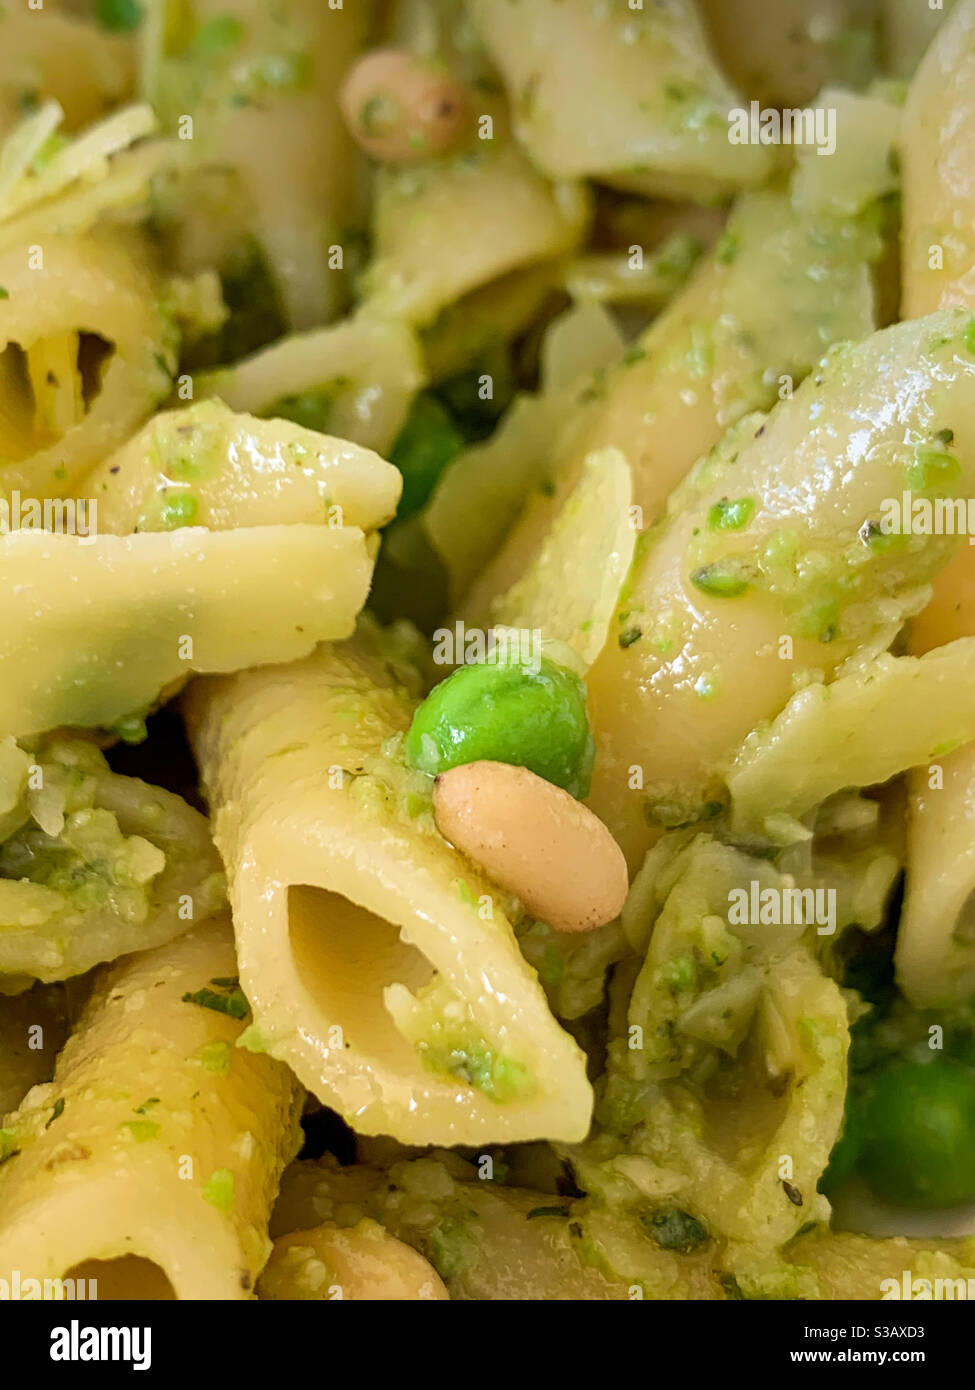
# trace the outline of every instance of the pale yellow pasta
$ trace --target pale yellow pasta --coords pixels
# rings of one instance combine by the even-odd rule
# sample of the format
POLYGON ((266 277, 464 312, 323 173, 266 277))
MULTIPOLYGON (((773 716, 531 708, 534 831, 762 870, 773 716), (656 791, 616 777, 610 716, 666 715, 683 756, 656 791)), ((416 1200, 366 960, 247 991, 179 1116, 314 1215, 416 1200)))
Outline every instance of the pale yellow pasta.
POLYGON ((131 104, 67 140, 59 129, 64 114, 57 102, 48 102, 11 132, 0 150, 0 250, 29 248, 54 236, 76 236, 90 232, 103 217, 121 221, 148 208, 152 178, 178 159, 179 147, 172 141, 148 138, 157 132, 157 119, 146 104, 131 104), (63 145, 48 155, 47 145, 64 140, 63 145))
MULTIPOLYGON (((179 33, 174 56, 162 57, 149 45, 144 57, 144 86, 174 126, 193 119, 191 152, 198 167, 230 171, 236 187, 225 207, 219 231, 229 246, 240 230, 233 216, 234 204, 265 253, 291 329, 306 329, 334 318, 349 297, 345 260, 359 216, 355 152, 340 116, 336 96, 343 74, 360 49, 370 16, 365 2, 335 7, 316 0, 289 0, 285 6, 269 7, 264 0, 237 0, 231 22, 236 25, 229 48, 209 53, 193 48, 193 33, 228 20, 225 0, 196 0, 191 13, 195 22, 179 33)), ((211 214, 197 206, 192 179, 179 200, 184 269, 201 269, 192 248, 198 234, 193 225, 211 214)), ((202 228, 203 246, 215 229, 202 228)))
POLYGON ((307 1087, 365 1133, 388 1133, 405 1142, 470 1143, 552 1137, 581 1138, 588 1126, 591 1098, 582 1053, 551 1017, 537 978, 518 950, 508 916, 517 906, 478 874, 437 832, 431 815, 429 780, 398 763, 394 745, 409 725, 414 705, 364 637, 344 646, 322 647, 313 658, 285 669, 251 672, 232 681, 195 682, 184 699, 189 725, 211 807, 215 838, 228 869, 242 981, 256 1013, 254 1043, 287 1062, 307 1087))
POLYGON ((300 1091, 286 1067, 235 1047, 242 1025, 234 1018, 183 996, 227 996, 236 972, 230 926, 220 922, 108 969, 100 978, 78 1027, 57 1063, 52 1082, 34 1087, 0 1132, 7 1158, 0 1172, 0 1279, 71 1279, 97 1280, 99 1298, 248 1298, 270 1251, 266 1222, 283 1167, 295 1154, 300 1091))
POLYGON ((904 174, 903 278, 902 317, 911 319, 938 309, 975 302, 975 174, 970 157, 975 137, 975 10, 971 0, 961 0, 928 51, 912 83, 904 114, 903 164, 904 174))
POLYGON ((287 661, 308 653, 317 642, 348 636, 368 593, 375 549, 359 528, 301 524, 213 532, 197 527, 157 535, 99 536, 90 544, 81 537, 23 530, 0 541, 0 586, 5 594, 0 653, 6 674, 0 686, 0 733, 21 736, 64 725, 107 726, 154 705, 161 691, 196 671, 230 671, 265 662, 287 661))
POLYGON ((218 401, 205 401, 189 408, 157 414, 135 437, 93 470, 84 481, 85 491, 98 502, 98 528, 102 534, 122 535, 168 529, 173 507, 182 508, 181 519, 188 524, 223 531, 256 526, 310 524, 357 527, 368 533, 379 529, 394 516, 402 482, 397 470, 371 451, 344 439, 325 436, 285 420, 264 420, 231 411, 218 401))
MULTIPOLYGON (((464 451, 442 477, 422 516, 423 529, 447 568, 451 601, 459 605, 478 574, 490 570, 485 581, 493 594, 507 588, 523 571, 527 559, 520 549, 514 563, 507 563, 506 535, 532 493, 551 482, 552 444, 569 412, 592 376, 603 372, 622 355, 624 344, 616 324, 599 304, 579 305, 556 321, 543 343, 539 394, 517 396, 493 437, 464 451), (472 514, 478 518, 476 527, 467 523, 472 514)), ((545 534, 544 526, 532 534, 532 546, 524 549, 529 559, 545 534)), ((544 507, 546 526, 554 508, 544 507)))
POLYGON ((32 8, 20 3, 5 5, 0 18, 0 139, 19 121, 25 105, 43 95, 56 99, 64 109, 68 129, 77 129, 100 116, 107 106, 130 97, 134 83, 135 54, 131 36, 110 33, 66 13, 57 13, 54 3, 32 8))
POLYGON ((117 956, 161 945, 225 908, 225 883, 205 818, 171 791, 111 772, 98 751, 86 742, 53 738, 28 754, 18 748, 23 780, 20 795, 5 828, 0 885, 0 985, 23 976, 52 982, 74 976, 117 956))
MULTIPOLYGON (((975 4, 962 0, 929 49, 912 83, 905 113, 904 146, 903 315, 907 317, 958 304, 975 309, 975 185, 968 164, 975 133, 975 4)), ((975 791, 975 748, 969 746, 936 758, 937 772, 921 767, 910 779, 906 889, 896 951, 898 981, 908 998, 919 1006, 955 1000, 968 991, 967 913, 975 882, 971 843, 972 802, 975 791)), ((910 649, 919 654, 975 632, 975 551, 966 544, 935 579, 930 603, 912 624, 910 649)), ((907 14, 905 5, 891 5, 890 21, 900 30, 922 24, 930 30, 945 17, 935 12, 926 22, 907 14)))
POLYGON ((708 1251, 677 1255, 642 1237, 634 1225, 585 1202, 563 1202, 546 1190, 535 1191, 478 1177, 478 1170, 454 1152, 439 1151, 425 1158, 395 1162, 386 1170, 357 1163, 341 1169, 332 1158, 291 1164, 281 1181, 281 1194, 271 1218, 271 1234, 294 1232, 300 1244, 303 1229, 321 1222, 349 1227, 370 1219, 377 1220, 399 1240, 406 1241, 438 1268, 454 1300, 625 1300, 645 1290, 645 1297, 714 1297, 718 1291, 708 1251), (626 1280, 614 1271, 620 1255, 634 1257, 634 1279, 626 1280))
POLYGON ((584 667, 591 665, 604 645, 621 586, 631 563, 637 534, 632 513, 632 487, 629 465, 619 450, 609 449, 587 456, 579 482, 567 498, 531 564, 508 590, 491 594, 491 567, 472 588, 463 604, 466 623, 486 627, 502 625, 541 633, 542 638, 563 643, 575 652, 584 667))
POLYGON ((426 378, 419 343, 410 329, 401 322, 359 315, 328 328, 287 336, 234 366, 199 375, 195 383, 196 395, 218 395, 231 409, 274 417, 294 410, 304 395, 310 395, 323 417, 316 427, 384 453, 393 443, 406 419, 413 397, 426 378))
POLYGON ((422 344, 430 379, 436 382, 460 372, 517 336, 535 320, 559 282, 561 268, 559 262, 543 262, 537 266, 513 271, 474 290, 446 306, 422 335, 422 344))
MULTIPOLYGON (((875 0, 702 0, 702 7, 719 61, 731 79, 751 98, 759 100, 764 107, 796 107, 811 102, 826 81, 839 80, 859 87, 872 73, 878 41, 875 0)), ((928 1, 903 0, 902 9, 921 12, 928 1)))
POLYGON ((698 12, 687 0, 638 8, 603 4, 596 0, 534 0, 530 9, 511 5, 508 0, 473 0, 470 11, 480 34, 503 77, 511 106, 515 133, 541 169, 553 178, 594 177, 624 188, 671 197, 707 195, 762 183, 772 171, 769 149, 759 144, 733 144, 729 139, 728 112, 742 101, 714 62, 698 12))
POLYGON ((972 482, 966 468, 975 362, 964 343, 967 314, 959 311, 893 327, 856 346, 837 347, 795 394, 767 419, 744 421, 673 498, 670 517, 641 550, 615 619, 622 642, 611 639, 588 677, 598 750, 590 803, 633 857, 643 853, 654 837, 648 817, 666 825, 696 819, 715 792, 721 797, 714 770, 729 760, 751 728, 780 711, 805 672, 831 672, 857 649, 884 650, 909 615, 924 605, 924 586, 953 553, 952 537, 927 534, 884 545, 885 502, 900 504, 914 470, 924 470, 925 446, 938 453, 943 422, 950 419, 958 451, 958 472, 947 484, 948 496, 964 497, 972 482), (742 504, 727 530, 724 505, 742 504))
MULTIPOLYGON (((829 160, 833 182, 820 191, 816 209, 798 206, 782 193, 757 193, 740 199, 718 247, 638 341, 586 385, 560 426, 547 476, 556 486, 552 500, 534 498, 491 562, 480 583, 490 591, 518 576, 535 553, 588 454, 613 446, 625 453, 633 473, 634 524, 641 530, 655 522, 669 495, 696 460, 719 442, 725 430, 752 409, 768 407, 779 395, 788 393, 832 341, 862 338, 874 325, 874 293, 869 262, 879 249, 870 236, 852 238, 825 200, 848 187, 848 170, 829 160), (831 265, 826 290, 822 274, 824 257, 831 265)), ((451 471, 430 510, 435 513, 444 492, 459 487, 460 475, 451 471)), ((488 444, 485 452, 501 448, 501 438, 488 444)))
POLYGON ((0 417, 0 490, 37 498, 72 495, 82 473, 130 435, 169 392, 175 363, 173 329, 159 309, 159 289, 146 265, 146 245, 138 239, 128 243, 117 236, 95 235, 77 238, 44 237, 37 245, 23 245, 0 253, 0 283, 7 295, 0 302, 0 390, 4 396, 0 417), (111 350, 84 402, 84 410, 58 438, 37 414, 37 397, 49 383, 46 368, 26 389, 15 369, 15 356, 64 345, 69 371, 82 381, 79 335, 100 340, 111 350))
POLYGON ((361 1300, 370 1301, 443 1301, 449 1296, 435 1269, 413 1249, 386 1233, 377 1222, 366 1219, 347 1229, 325 1224, 279 1237, 257 1287, 261 1299, 313 1301, 361 1300))
POLYGON ((582 184, 563 180, 552 184, 540 175, 499 124, 489 139, 475 141, 475 148, 450 158, 405 168, 384 167, 376 171, 372 230, 375 256, 362 281, 365 310, 429 327, 447 305, 485 284, 512 271, 561 257, 575 249, 587 230, 590 200, 582 184))
POLYGON ((732 824, 737 834, 775 833, 775 822, 795 822, 842 788, 876 786, 911 768, 934 761, 949 750, 975 738, 975 715, 966 693, 975 675, 975 638, 965 638, 919 657, 883 655, 840 671, 830 685, 815 683, 793 696, 771 725, 749 735, 726 775, 732 798, 732 824), (862 729, 875 729, 883 735, 865 741, 862 729), (809 759, 810 746, 818 749, 815 760, 809 759))

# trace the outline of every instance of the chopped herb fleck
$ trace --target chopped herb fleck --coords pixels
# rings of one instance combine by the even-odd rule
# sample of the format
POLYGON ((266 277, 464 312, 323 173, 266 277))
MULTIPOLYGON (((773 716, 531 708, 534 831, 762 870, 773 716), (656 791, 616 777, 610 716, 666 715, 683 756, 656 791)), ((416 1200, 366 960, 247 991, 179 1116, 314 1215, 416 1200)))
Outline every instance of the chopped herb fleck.
POLYGON ((58 1098, 54 1103, 52 1113, 45 1125, 45 1129, 49 1128, 63 1113, 65 1108, 65 1102, 63 1098, 58 1098))
POLYGON ((619 646, 624 649, 628 648, 639 640, 643 635, 641 629, 635 627, 627 630, 619 636, 619 646))
POLYGON ((737 258, 741 249, 740 237, 735 232, 725 232, 718 241, 716 248, 716 257, 719 263, 725 265, 731 265, 737 258))
POLYGON ((202 1195, 205 1200, 219 1210, 228 1211, 232 1209, 234 1204, 234 1178, 230 1169, 222 1168, 214 1171, 202 1189, 202 1195))
POLYGON ((735 531, 743 529, 747 526, 755 512, 755 501, 751 498, 741 498, 735 500, 723 499, 711 507, 708 514, 708 529, 715 530, 735 531))
POLYGON ((126 1121, 121 1127, 130 1131, 134 1139, 139 1143, 146 1142, 155 1138, 159 1135, 161 1128, 160 1123, 150 1120, 126 1121))
POLYGON ((728 598, 740 596, 749 589, 749 580, 737 565, 732 562, 716 562, 694 570, 690 579, 699 590, 714 597, 728 598))
POLYGON ((196 519, 198 511, 198 502, 196 497, 187 493, 180 493, 166 501, 161 512, 161 520, 166 529, 171 530, 193 525, 196 519))
POLYGON ((564 1206, 540 1206, 533 1209, 527 1213, 527 1219, 530 1220, 546 1217, 555 1217, 564 1218, 569 1216, 571 1211, 570 1207, 564 1206))
POLYGON ((205 22, 198 30, 192 41, 192 49, 197 54, 215 56, 225 52, 238 45, 243 37, 243 25, 234 15, 226 14, 217 16, 205 22))
POLYGON ((203 1046, 196 1055, 206 1070, 217 1075, 225 1075, 229 1072, 232 1055, 230 1044, 224 1041, 214 1041, 203 1046))
POLYGON ((677 1208, 664 1208, 642 1218, 643 1223, 653 1238, 661 1248, 686 1253, 707 1242, 710 1238, 707 1228, 698 1220, 686 1212, 677 1208))
POLYGON ((937 488, 960 474, 960 463, 954 456, 941 449, 926 445, 921 445, 916 449, 914 460, 906 466, 905 473, 909 487, 918 490, 937 488))
POLYGON ((218 993, 208 988, 203 988, 197 991, 185 993, 182 997, 182 1002, 188 1002, 240 1020, 246 1017, 250 1010, 248 1002, 238 984, 230 993, 218 993))

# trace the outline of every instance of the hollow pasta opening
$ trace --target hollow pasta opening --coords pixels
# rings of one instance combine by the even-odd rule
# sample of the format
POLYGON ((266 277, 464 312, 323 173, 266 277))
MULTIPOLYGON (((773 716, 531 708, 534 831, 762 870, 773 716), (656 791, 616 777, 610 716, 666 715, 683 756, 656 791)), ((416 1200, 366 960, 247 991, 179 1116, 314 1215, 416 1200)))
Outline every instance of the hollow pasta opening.
POLYGON ((168 1277, 161 1267, 148 1258, 132 1255, 105 1260, 92 1259, 83 1261, 71 1267, 62 1277, 62 1282, 75 1281, 75 1296, 79 1296, 78 1281, 85 1281, 85 1297, 92 1301, 140 1300, 151 1301, 172 1301, 178 1298, 168 1277))
POLYGON ((374 1064, 407 1069, 415 1066, 415 1051, 395 1026, 383 1003, 384 988, 398 982, 414 992, 429 982, 436 971, 424 954, 403 940, 398 928, 334 892, 302 884, 289 887, 290 943, 295 966, 303 984, 316 1000, 323 1018, 341 1030, 341 1039, 325 1037, 327 1046, 355 1046, 358 1056, 374 1064))
POLYGON ((115 352, 115 346, 98 334, 81 331, 60 334, 26 346, 11 341, 0 352, 0 456, 12 461, 18 461, 54 444, 70 429, 84 420, 98 398, 107 368, 115 352))

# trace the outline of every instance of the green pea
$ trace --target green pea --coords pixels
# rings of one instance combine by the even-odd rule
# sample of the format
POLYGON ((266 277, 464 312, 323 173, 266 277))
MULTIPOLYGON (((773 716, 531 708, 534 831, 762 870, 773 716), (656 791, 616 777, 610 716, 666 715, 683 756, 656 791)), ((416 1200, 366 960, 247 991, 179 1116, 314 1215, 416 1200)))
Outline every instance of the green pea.
POLYGON ((858 1165, 875 1194, 896 1204, 919 1209, 954 1207, 975 1200, 975 1071, 948 1060, 929 1063, 894 1061, 875 1074, 866 1087, 861 1114, 864 1138, 858 1165))
POLYGON ((403 490, 398 512, 399 519, 415 514, 423 507, 444 471, 464 446, 464 439, 445 408, 430 394, 422 394, 415 400, 409 416, 392 449, 389 459, 403 476, 403 490))
POLYGON ((114 32, 129 32, 139 27, 144 17, 143 6, 139 0, 96 0, 95 11, 97 20, 102 27, 114 32))
POLYGON ((848 1092, 842 1130, 830 1154, 829 1163, 819 1182, 820 1189, 828 1194, 834 1191, 849 1177, 856 1165, 859 1157, 862 1139, 858 1103, 852 1089, 848 1092))
POLYGON ((406 739, 406 758, 411 765, 433 776, 461 764, 487 760, 523 766, 581 799, 588 793, 595 746, 587 718, 585 685, 574 673, 543 657, 537 670, 516 661, 465 665, 436 687, 417 710, 406 739))

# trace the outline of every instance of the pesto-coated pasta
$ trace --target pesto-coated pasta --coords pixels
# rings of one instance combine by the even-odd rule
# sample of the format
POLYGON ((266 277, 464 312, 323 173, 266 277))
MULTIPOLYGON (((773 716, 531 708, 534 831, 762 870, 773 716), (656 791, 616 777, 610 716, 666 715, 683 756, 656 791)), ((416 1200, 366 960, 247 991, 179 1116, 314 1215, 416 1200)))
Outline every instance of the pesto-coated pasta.
POLYGON ((205 1001, 231 988, 222 982, 235 971, 231 932, 225 922, 195 931, 178 942, 116 966, 100 979, 49 1083, 35 1086, 0 1131, 8 1158, 0 1175, 0 1276, 8 1280, 16 1268, 24 1279, 82 1278, 98 1280, 101 1297, 241 1299, 249 1296, 270 1249, 265 1224, 284 1164, 295 1155, 299 1088, 285 1067, 234 1046, 242 1028, 239 1020, 205 1001), (91 1203, 97 1203, 98 1223, 86 1219, 91 1203))
MULTIPOLYGON (((308 1314, 257 1303, 940 1300, 975 1294, 975 0, 43 0, 0 3, 0 1299, 253 1300, 256 1322, 308 1314)), ((906 1362, 927 1356, 922 1317, 867 1320, 798 1310, 758 1314, 753 1359, 906 1362), (794 1351, 832 1333, 851 1345, 794 1351)), ((148 1367, 151 1318, 100 1330, 58 1313, 51 1358, 95 1351, 148 1367)), ((654 1342, 654 1369, 709 1367, 677 1323, 654 1342)), ((236 1369, 213 1319, 204 1356, 236 1369)))

